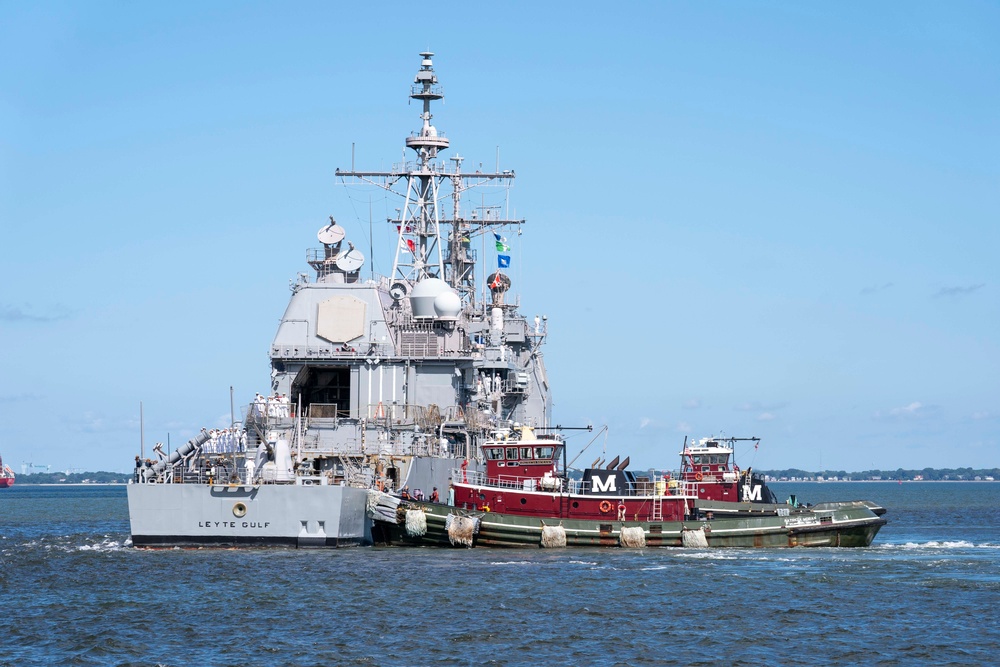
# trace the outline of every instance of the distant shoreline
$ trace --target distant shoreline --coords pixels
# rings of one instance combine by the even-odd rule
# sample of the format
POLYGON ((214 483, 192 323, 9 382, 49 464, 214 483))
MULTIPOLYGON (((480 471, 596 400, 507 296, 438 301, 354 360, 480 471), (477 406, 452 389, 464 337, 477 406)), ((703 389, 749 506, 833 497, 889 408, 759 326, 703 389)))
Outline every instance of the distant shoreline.
POLYGON ((769 479, 767 483, 809 483, 820 484, 843 483, 899 483, 900 481, 904 483, 916 483, 920 484, 929 483, 996 483, 1000 480, 956 480, 914 480, 884 479, 880 480, 862 479, 812 480, 789 480, 769 479))

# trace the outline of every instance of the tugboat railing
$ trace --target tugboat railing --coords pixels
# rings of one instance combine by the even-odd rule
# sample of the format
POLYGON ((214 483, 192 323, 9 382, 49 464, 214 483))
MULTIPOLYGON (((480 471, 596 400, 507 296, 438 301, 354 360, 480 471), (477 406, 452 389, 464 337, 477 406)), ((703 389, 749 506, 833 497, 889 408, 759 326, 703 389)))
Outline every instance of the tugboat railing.
MULTIPOLYGON (((590 482, 580 480, 570 479, 567 484, 565 479, 556 477, 548 478, 509 476, 504 475, 489 477, 486 472, 467 470, 459 468, 451 470, 453 481, 474 486, 511 490, 547 492, 561 492, 573 495, 609 495, 604 492, 593 494, 590 482)), ((647 487, 651 492, 645 493, 638 488, 632 489, 618 495, 624 497, 697 497, 697 488, 695 484, 674 480, 659 479, 647 487)))

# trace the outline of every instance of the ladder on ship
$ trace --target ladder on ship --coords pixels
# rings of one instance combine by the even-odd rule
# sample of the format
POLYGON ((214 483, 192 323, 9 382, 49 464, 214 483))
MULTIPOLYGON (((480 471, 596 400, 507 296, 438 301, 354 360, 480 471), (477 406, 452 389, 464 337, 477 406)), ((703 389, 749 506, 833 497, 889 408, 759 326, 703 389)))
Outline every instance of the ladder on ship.
MULTIPOLYGON (((656 482, 653 485, 653 494, 651 504, 650 521, 662 521, 663 519, 662 510, 663 496, 659 493, 656 482)), ((666 490, 666 481, 663 482, 664 488, 664 493, 666 490)))

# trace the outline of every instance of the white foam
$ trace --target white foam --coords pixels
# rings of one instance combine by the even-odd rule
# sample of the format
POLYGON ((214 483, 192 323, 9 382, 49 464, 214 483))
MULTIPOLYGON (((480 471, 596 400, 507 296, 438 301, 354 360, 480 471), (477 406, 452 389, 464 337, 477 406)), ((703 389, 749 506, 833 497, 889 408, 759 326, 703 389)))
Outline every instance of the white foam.
POLYGON ((499 566, 506 565, 530 565, 537 564, 530 561, 520 560, 522 561, 494 561, 489 564, 499 566))
POLYGON ((963 540, 957 541, 932 541, 921 543, 908 542, 897 547, 907 549, 950 549, 973 548, 976 546, 974 543, 963 540))
POLYGON ((734 560, 738 559, 738 555, 722 553, 717 551, 684 551, 676 554, 676 557, 697 559, 720 560, 734 560))
POLYGON ((81 545, 76 548, 77 551, 84 551, 105 552, 122 550, 123 544, 115 540, 105 539, 97 544, 86 545, 88 544, 81 545))

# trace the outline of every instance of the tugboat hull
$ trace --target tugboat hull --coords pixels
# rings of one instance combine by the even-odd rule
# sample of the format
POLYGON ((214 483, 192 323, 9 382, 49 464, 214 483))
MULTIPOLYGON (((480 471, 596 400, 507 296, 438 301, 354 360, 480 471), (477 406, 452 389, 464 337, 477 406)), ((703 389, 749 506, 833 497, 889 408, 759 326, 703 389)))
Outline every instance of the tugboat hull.
POLYGON ((472 546, 501 547, 545 546, 543 536, 546 527, 558 529, 555 545, 571 547, 617 547, 622 546, 783 548, 792 547, 862 547, 870 545, 881 527, 886 521, 865 507, 851 507, 838 510, 818 512, 804 511, 785 516, 737 515, 678 522, 620 521, 598 521, 529 517, 491 512, 472 512, 445 505, 398 500, 381 494, 372 504, 376 507, 373 537, 375 544, 443 546, 468 546, 456 540, 449 526, 460 516, 475 523, 472 546), (417 522, 407 520, 407 512, 421 512, 425 517, 417 522), (425 533, 412 529, 414 523, 425 525, 425 533))

